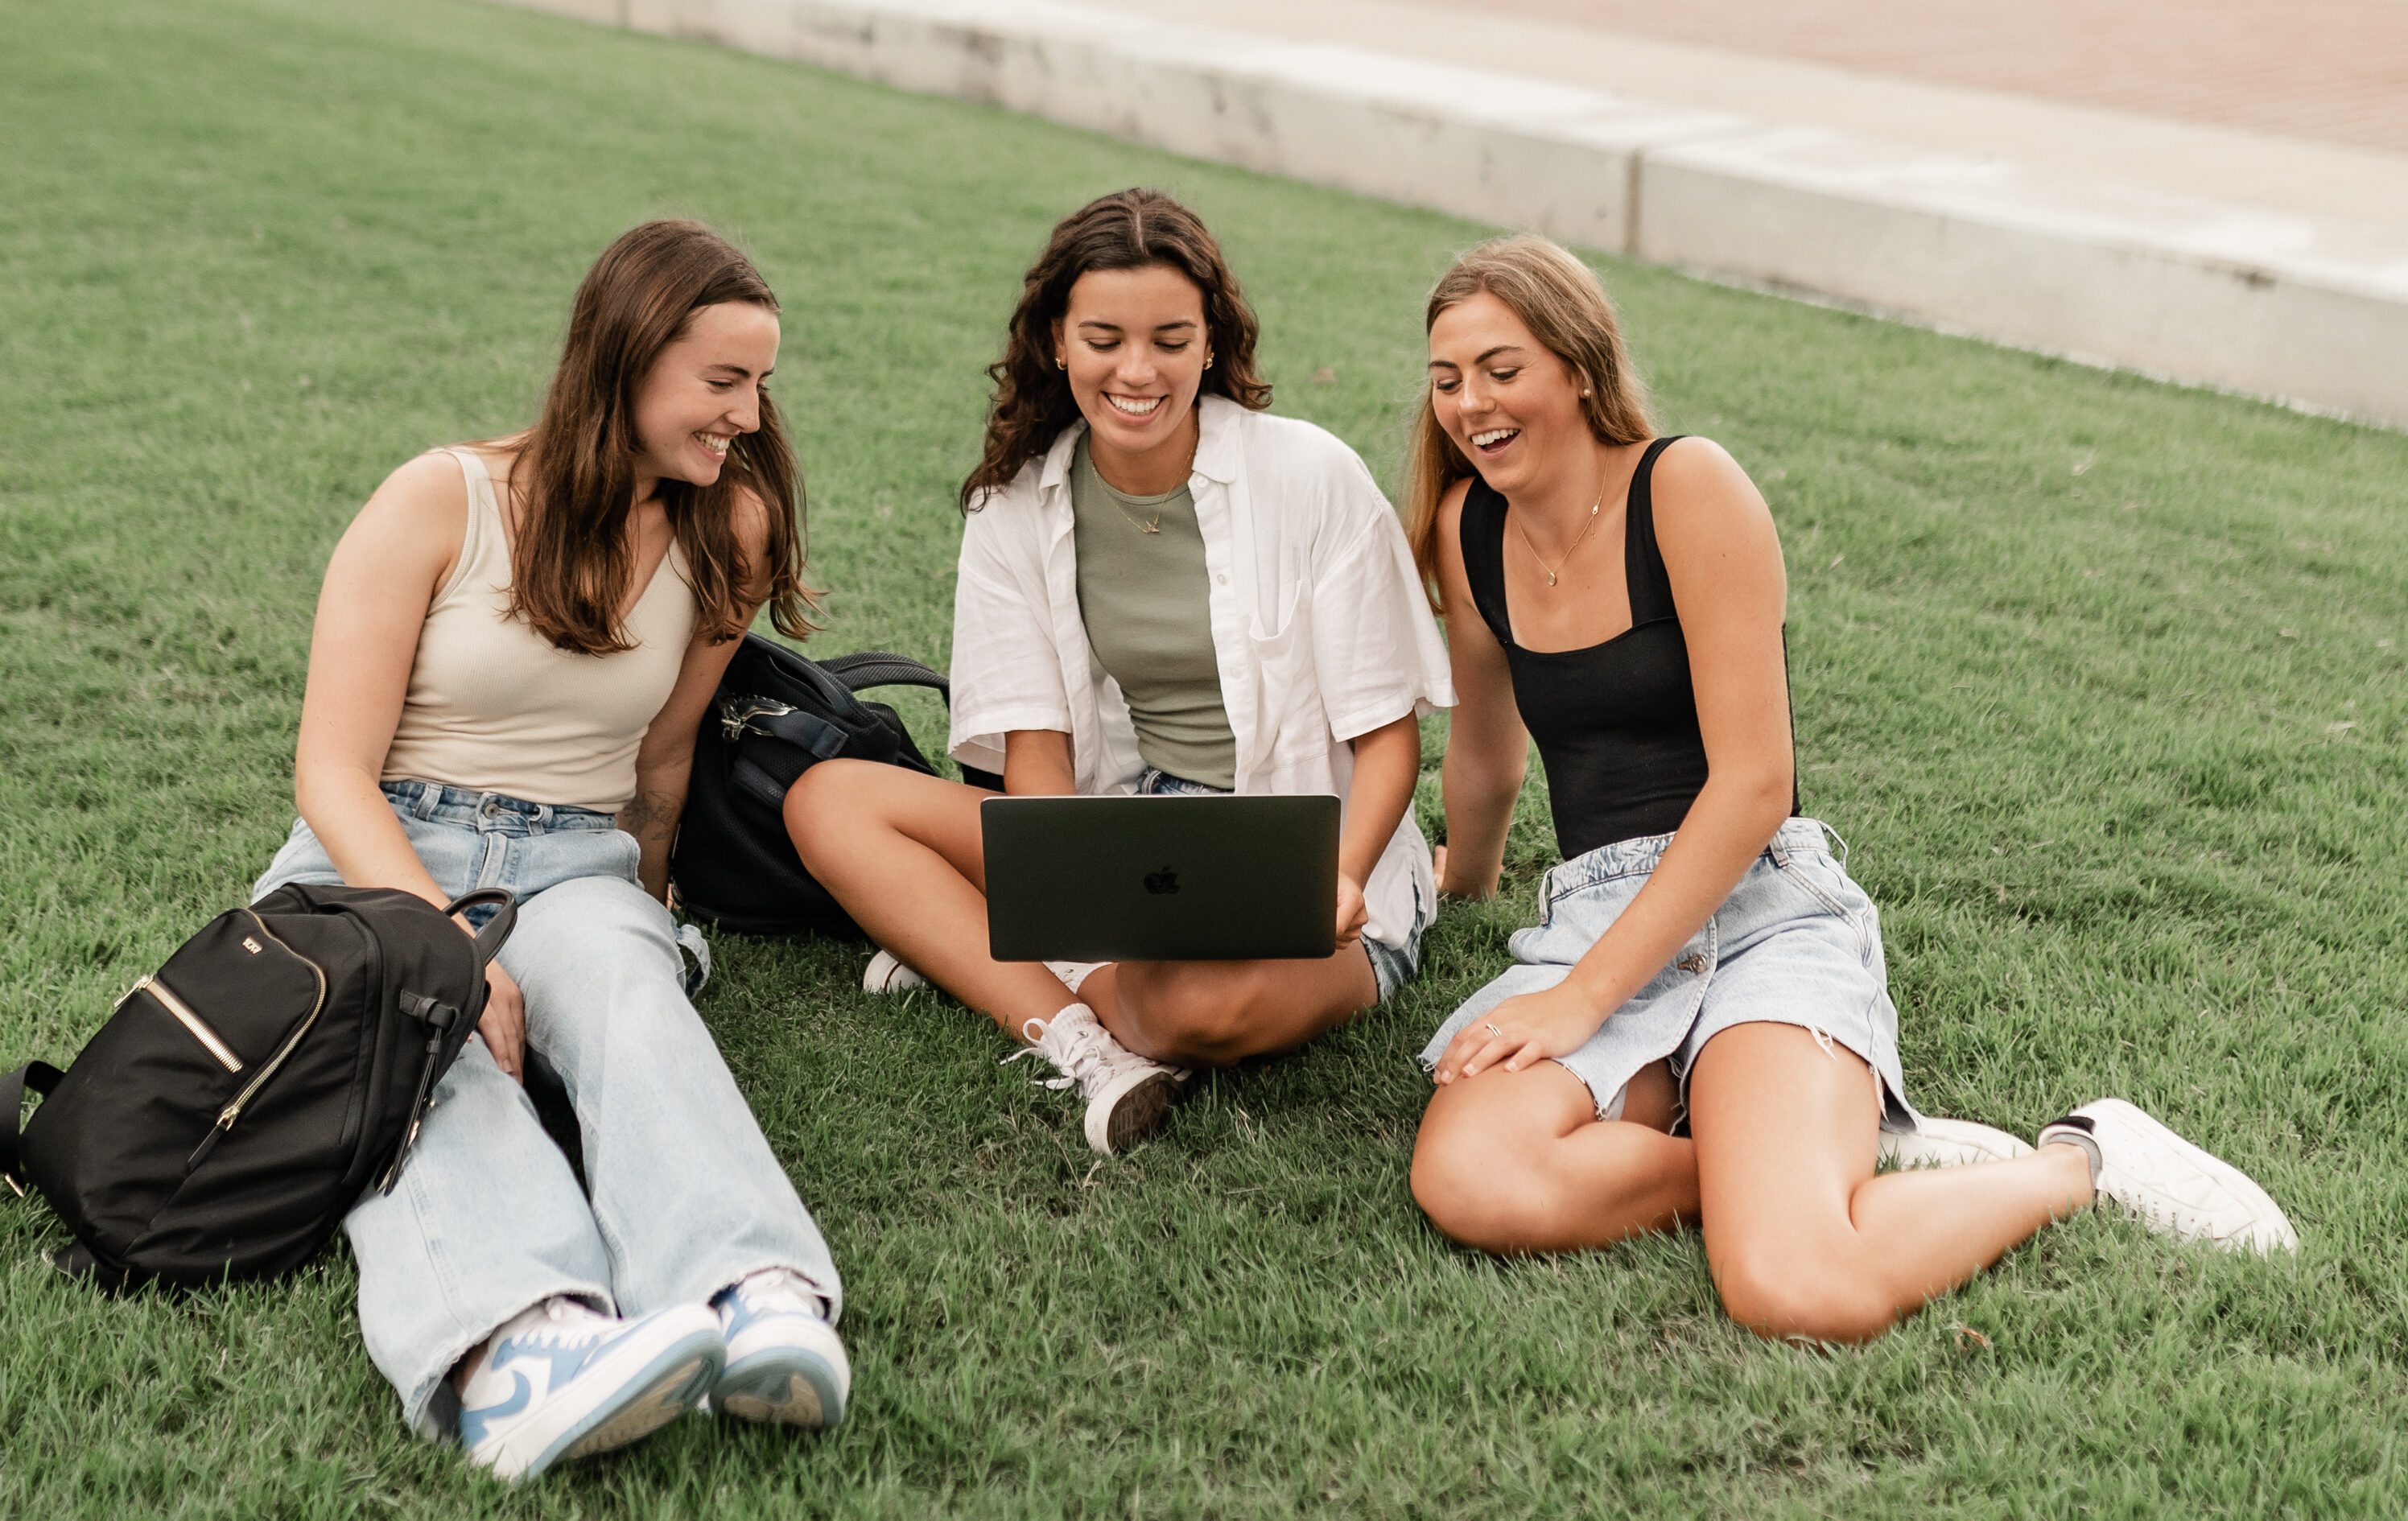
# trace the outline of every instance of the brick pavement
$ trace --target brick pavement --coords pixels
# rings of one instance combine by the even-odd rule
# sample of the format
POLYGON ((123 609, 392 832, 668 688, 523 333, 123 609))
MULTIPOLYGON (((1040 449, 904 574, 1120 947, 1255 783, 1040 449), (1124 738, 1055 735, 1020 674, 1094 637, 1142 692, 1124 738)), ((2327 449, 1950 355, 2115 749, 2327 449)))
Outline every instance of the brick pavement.
POLYGON ((1421 6, 1616 31, 1636 36, 2220 126, 2233 127, 2408 154, 2408 0, 1412 0, 1421 6))

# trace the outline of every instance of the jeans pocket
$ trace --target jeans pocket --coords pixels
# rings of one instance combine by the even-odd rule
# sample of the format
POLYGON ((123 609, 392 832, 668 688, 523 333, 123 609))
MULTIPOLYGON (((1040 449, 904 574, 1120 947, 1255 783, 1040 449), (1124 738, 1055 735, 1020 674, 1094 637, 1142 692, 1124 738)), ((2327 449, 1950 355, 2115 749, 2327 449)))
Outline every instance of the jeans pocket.
POLYGON ((1829 857, 1794 853, 1784 860, 1776 857, 1775 866, 1779 879, 1794 887, 1802 897, 1809 915, 1828 914, 1848 926, 1856 938, 1860 959, 1870 966, 1877 945, 1873 906, 1862 890, 1829 857))

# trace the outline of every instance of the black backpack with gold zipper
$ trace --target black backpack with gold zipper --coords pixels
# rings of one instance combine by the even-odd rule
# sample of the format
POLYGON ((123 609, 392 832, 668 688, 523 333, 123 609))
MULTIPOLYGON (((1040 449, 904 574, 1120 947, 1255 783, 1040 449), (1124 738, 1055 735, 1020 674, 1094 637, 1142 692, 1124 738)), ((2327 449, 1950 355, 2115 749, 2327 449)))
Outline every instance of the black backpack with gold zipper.
POLYGON ((443 910, 398 890, 294 884, 217 917, 176 952, 158 972, 136 982, 67 1070, 36 1061, 0 1078, 0 1184, 42 1193, 77 1239, 51 1259, 62 1270, 120 1289, 151 1282, 179 1286, 280 1275, 308 1260, 368 1188, 393 1189, 439 1080, 475 1029, 486 998, 485 969, 515 926, 515 898, 497 889, 470 894, 443 910), (482 906, 494 915, 472 940, 448 914, 482 906), (46 1098, 20 1129, 27 1087, 46 1098))
MULTIPOLYGON (((931 776, 938 775, 895 709, 859 695, 877 686, 919 686, 950 699, 948 678, 910 656, 872 650, 815 660, 757 634, 748 634, 729 662, 712 703, 717 723, 706 719, 697 731, 684 804, 668 865, 680 906, 691 918, 741 934, 772 938, 810 933, 857 940, 862 934, 846 911, 801 862, 783 822, 784 796, 805 769, 825 759, 867 759, 931 776)), ((966 767, 963 781, 999 792, 1001 778, 966 767)))

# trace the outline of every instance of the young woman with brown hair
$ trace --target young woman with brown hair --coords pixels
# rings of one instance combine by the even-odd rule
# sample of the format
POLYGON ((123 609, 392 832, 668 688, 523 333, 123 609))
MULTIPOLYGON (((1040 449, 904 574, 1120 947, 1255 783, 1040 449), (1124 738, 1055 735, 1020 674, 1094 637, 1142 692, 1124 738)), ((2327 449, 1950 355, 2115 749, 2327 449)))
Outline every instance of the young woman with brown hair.
POLYGON ((1440 885, 1467 896, 1493 893, 1529 742, 1540 746, 1563 863, 1546 877, 1541 922, 1512 938, 1515 964, 1446 1021, 1421 1056, 1438 1083, 1416 1143, 1411 1187, 1435 1226, 1461 1243, 1504 1254, 1578 1249, 1698 1220, 1714 1281, 1729 1313, 1764 1335, 1848 1342, 1871 1337, 2055 1219, 2105 1197, 2176 1236, 2259 1250, 2296 1245, 2284 1214, 2249 1179, 2122 1101, 2102 1099, 2042 1128, 2036 1154, 1988 1127, 1924 1120, 1906 1104, 1875 910, 1829 849, 1824 825, 1799 814, 1784 643, 1785 580, 1772 517, 1742 469, 1711 441, 1657 437, 1605 294, 1587 266, 1545 239, 1517 237, 1475 248, 1440 279, 1426 305, 1430 380, 1416 427, 1410 495, 1412 543, 1445 618, 1458 694, 1442 770, 1449 834, 1440 885), (1875 1176, 1878 1131, 1909 1137, 1909 1156, 1970 1165, 1875 1176))
POLYGON ((1063 220, 1026 278, 1000 363, 982 460, 966 483, 953 652, 953 754, 1002 775, 1012 794, 1140 792, 1336 793, 1343 798, 1335 954, 1318 961, 1122 963, 1096 968, 997 962, 988 954, 978 792, 889 767, 836 761, 812 767, 787 796, 786 819, 803 860, 882 948, 866 981, 876 991, 931 979, 1049 1060, 1085 1102, 1086 1138, 1098 1152, 1116 1151, 1159 1125, 1186 1069, 1296 1047, 1396 991, 1413 972, 1419 938, 1436 905, 1428 851, 1409 812, 1420 759, 1416 715, 1452 700, 1438 637, 1394 512, 1354 452, 1317 426, 1268 415, 1269 388, 1254 371, 1255 321, 1215 241, 1191 211, 1161 193, 1133 190, 1103 197, 1063 220))
POLYGON ((416 1428, 462 1440, 472 1461, 513 1478, 643 1437, 709 1396, 724 1414, 818 1428, 840 1419, 850 1373, 833 1326, 840 1287, 825 1246, 695 1015, 666 895, 666 857, 699 720, 738 639, 765 603, 782 632, 807 631, 799 484, 767 383, 780 347, 779 304, 747 259, 699 223, 658 221, 634 228, 605 251, 580 286, 562 357, 535 426, 506 439, 436 450, 401 466, 377 490, 333 552, 318 610, 295 765, 300 819, 254 893, 302 881, 397 888, 441 905, 475 888, 508 887, 522 902, 518 926, 494 967, 480 1032, 444 1079, 395 1191, 366 1197, 344 1223, 359 1269, 361 1333, 416 1428), (584 1187, 545 1133, 520 1083, 534 1063, 565 1086, 581 1133, 584 1187))

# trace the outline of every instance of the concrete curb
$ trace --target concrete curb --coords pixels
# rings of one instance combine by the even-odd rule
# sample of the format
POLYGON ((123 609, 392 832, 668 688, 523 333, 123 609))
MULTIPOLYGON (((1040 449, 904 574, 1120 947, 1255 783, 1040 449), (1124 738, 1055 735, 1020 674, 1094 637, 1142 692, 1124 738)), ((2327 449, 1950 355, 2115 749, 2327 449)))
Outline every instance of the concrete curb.
POLYGON ((908 90, 966 98, 1197 156, 1550 236, 1717 278, 1784 289, 2014 344, 2401 426, 2408 415, 2408 249, 2309 221, 2104 183, 2044 182, 2000 161, 1953 156, 1412 58, 1123 15, 1054 0, 511 0, 535 8, 808 63, 908 90))

